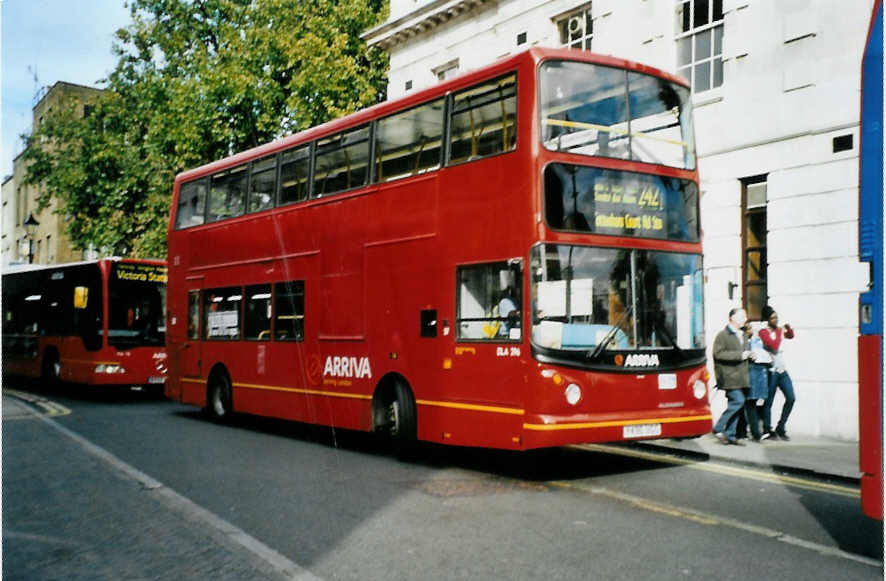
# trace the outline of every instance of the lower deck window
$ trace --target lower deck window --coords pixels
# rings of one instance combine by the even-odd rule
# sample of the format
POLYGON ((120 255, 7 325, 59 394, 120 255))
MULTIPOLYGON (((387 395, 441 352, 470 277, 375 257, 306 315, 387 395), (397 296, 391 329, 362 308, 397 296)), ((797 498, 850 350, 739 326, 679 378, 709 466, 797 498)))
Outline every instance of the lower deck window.
POLYGON ((522 265, 519 259, 476 265, 461 266, 457 270, 457 338, 461 340, 492 341, 520 341, 522 337, 521 307, 522 303, 522 265))
POLYGON ((274 284, 274 335, 276 341, 303 341, 304 335, 304 314, 305 296, 304 281, 288 281, 274 284))
POLYGON ((203 305, 205 338, 211 340, 240 340, 240 319, 242 296, 242 289, 238 287, 204 290, 204 307, 203 305))

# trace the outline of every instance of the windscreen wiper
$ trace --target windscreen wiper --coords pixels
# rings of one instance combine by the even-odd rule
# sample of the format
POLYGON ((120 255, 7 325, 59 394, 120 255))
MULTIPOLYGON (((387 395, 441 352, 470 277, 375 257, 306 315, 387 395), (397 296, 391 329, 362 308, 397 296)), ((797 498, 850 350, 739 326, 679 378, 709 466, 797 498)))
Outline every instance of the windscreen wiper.
POLYGON ((665 327, 659 322, 654 320, 653 323, 654 328, 658 329, 671 344, 677 353, 682 356, 683 354, 683 349, 680 348, 677 343, 673 337, 665 327))
POLYGON ((603 339, 589 355, 589 359, 594 359, 599 356, 600 353, 615 336, 621 325, 634 309, 634 304, 633 302, 622 314, 618 320, 606 334, 603 339))

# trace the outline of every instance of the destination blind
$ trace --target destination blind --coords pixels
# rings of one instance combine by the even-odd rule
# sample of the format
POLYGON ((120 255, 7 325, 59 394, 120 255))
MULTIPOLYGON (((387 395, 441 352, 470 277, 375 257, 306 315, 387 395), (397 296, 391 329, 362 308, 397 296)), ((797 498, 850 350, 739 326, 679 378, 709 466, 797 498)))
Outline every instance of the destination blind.
POLYGON ((132 263, 118 263, 113 266, 113 272, 112 277, 115 279, 139 282, 162 283, 167 283, 167 266, 132 263))
POLYGON ((685 241, 697 241, 699 236, 697 187, 692 181, 669 177, 590 167, 561 164, 552 164, 545 169, 545 215, 550 228, 599 234, 685 241))

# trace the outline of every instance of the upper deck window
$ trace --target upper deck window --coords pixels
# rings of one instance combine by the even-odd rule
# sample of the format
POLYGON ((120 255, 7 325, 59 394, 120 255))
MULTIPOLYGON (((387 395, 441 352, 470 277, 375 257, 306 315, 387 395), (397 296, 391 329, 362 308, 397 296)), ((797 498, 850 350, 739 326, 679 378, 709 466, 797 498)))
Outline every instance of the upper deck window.
POLYGON ((249 199, 249 212, 257 212, 274 207, 274 198, 276 187, 276 176, 277 160, 276 155, 272 155, 253 162, 251 166, 251 173, 249 199))
POLYGON ((382 119, 378 122, 376 130, 376 181, 384 181, 415 174, 439 167, 441 160, 441 153, 444 99, 439 99, 430 103, 382 119))
POLYGON ((204 218, 207 188, 205 179, 181 184, 176 215, 175 228, 180 229, 203 224, 204 218))
POLYGON ((283 205, 307 199, 309 191, 310 153, 310 145, 308 144, 283 152, 281 158, 280 183, 281 183, 279 204, 283 205))
POLYGON ((369 173, 369 125, 333 135, 319 140, 316 146, 314 178, 314 195, 322 196, 363 186, 368 183, 369 173))
POLYGON ((246 194, 247 176, 247 166, 243 165, 211 176, 208 206, 207 223, 241 215, 244 211, 246 194))
POLYGON ((512 74, 505 77, 482 83, 454 95, 450 120, 450 146, 449 163, 458 163, 513 150, 516 146, 516 75, 512 74))
POLYGON ((540 70, 541 135, 544 145, 551 150, 653 163, 687 169, 695 168, 695 151, 689 89, 657 77, 588 63, 551 61, 543 64, 540 70))

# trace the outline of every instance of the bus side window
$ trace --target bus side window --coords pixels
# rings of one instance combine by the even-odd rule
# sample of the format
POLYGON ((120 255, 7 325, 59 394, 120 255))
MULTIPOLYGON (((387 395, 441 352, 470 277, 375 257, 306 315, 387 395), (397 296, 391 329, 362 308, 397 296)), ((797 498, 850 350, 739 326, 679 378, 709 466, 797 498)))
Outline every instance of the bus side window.
POLYGON ((204 220, 206 197, 206 184, 205 180, 199 180, 182 184, 179 194, 175 225, 176 230, 193 226, 203 224, 204 220))
POLYGON ((243 165, 224 171, 211 177, 208 205, 207 222, 213 222, 241 215, 244 211, 247 180, 247 166, 243 165))
POLYGON ((305 296, 304 281, 289 281, 274 284, 274 338, 278 341, 303 341, 304 337, 305 296))
POLYGON ((505 77, 485 82, 455 94, 453 99, 450 117, 450 142, 449 163, 454 164, 513 150, 516 146, 516 75, 512 74, 505 77))
POLYGON ((280 192, 279 205, 284 205, 308 199, 309 187, 310 157, 310 144, 282 152, 280 164, 280 192))
POLYGON ((189 340, 199 340, 200 336, 200 291, 190 291, 188 295, 188 324, 187 335, 189 340))
POLYGON ((203 324, 205 339, 210 340, 240 340, 240 311, 242 299, 242 289, 238 287, 227 287, 229 288, 211 289, 204 291, 203 311, 204 315, 203 324))
POLYGON ((376 145, 376 181, 382 182, 404 176, 414 175, 440 166, 441 153, 444 100, 440 99, 382 119, 378 122, 375 135, 376 145))
POLYGON ((522 319, 521 315, 522 295, 522 268, 519 259, 485 264, 462 266, 457 268, 456 276, 457 284, 457 307, 456 311, 457 339, 464 340, 495 341, 519 341, 522 337, 522 319))
POLYGON ((256 161, 252 162, 248 204, 248 212, 256 212, 268 209, 274 207, 274 200, 276 189, 276 178, 277 158, 275 154, 256 161))
POLYGON ((326 195, 360 187, 368 184, 369 172, 369 124, 361 127, 324 138, 317 142, 315 154, 314 183, 313 194, 319 196, 326 195))
POLYGON ((266 283, 261 285, 247 286, 244 293, 244 339, 249 340, 269 341, 271 330, 271 285, 266 283))

